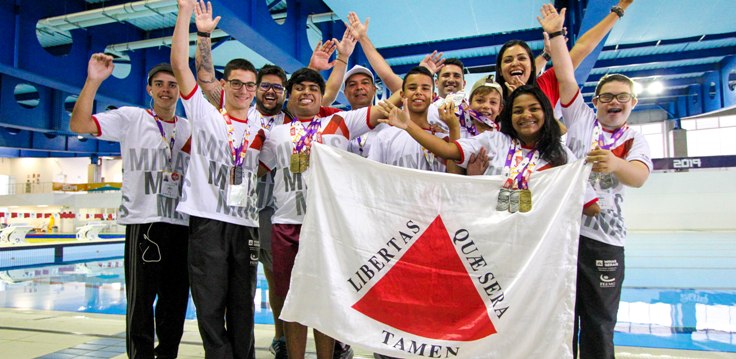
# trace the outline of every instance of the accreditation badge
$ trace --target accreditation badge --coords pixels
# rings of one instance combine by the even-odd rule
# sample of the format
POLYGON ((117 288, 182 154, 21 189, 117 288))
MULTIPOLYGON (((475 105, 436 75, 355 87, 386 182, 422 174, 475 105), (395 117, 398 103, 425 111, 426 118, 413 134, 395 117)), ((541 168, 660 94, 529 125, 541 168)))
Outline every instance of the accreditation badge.
POLYGON ((176 199, 179 198, 180 192, 181 174, 171 171, 163 170, 165 171, 161 171, 161 176, 162 180, 159 195, 163 197, 176 199))
POLYGON ((615 204, 614 195, 611 190, 605 189, 596 189, 596 194, 598 198, 598 204, 602 210, 613 209, 615 208, 615 204))
POLYGON ((243 170, 242 166, 235 166, 230 168, 229 175, 229 180, 226 189, 226 205, 231 206, 242 207, 246 205, 247 191, 246 185, 243 182, 243 170))

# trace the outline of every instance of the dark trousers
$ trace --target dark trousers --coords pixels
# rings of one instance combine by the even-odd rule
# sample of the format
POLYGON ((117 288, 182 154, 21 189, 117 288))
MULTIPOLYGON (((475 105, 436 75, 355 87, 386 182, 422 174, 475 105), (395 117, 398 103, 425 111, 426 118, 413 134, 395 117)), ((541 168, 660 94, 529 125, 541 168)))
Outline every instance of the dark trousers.
POLYGON ((188 230, 186 226, 157 222, 155 223, 126 225, 126 231, 124 260, 127 304, 126 317, 126 342, 128 357, 133 358, 155 358, 177 358, 178 349, 182 335, 189 295, 189 282, 187 268, 188 230), (154 350, 154 329, 159 342, 154 350), (154 301, 157 297, 156 303, 154 312, 154 301))
POLYGON ((190 221, 189 273, 193 300, 196 308, 198 325, 203 342, 206 358, 231 358, 254 359, 255 355, 253 326, 254 322, 254 301, 259 247, 257 233, 257 228, 237 225, 215 220, 191 216, 190 221))
POLYGON ((625 266, 624 259, 624 248, 607 244, 585 237, 581 235, 579 244, 577 278, 577 286, 575 312, 573 344, 573 354, 576 359, 578 346, 581 359, 603 359, 614 358, 614 349, 613 338, 621 294, 625 266))

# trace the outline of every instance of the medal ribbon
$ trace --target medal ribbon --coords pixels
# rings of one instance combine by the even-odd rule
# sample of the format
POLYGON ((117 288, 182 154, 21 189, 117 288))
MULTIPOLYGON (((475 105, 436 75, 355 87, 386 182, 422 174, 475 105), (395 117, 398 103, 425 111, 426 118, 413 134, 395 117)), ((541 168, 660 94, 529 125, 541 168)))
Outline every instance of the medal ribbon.
POLYGON ((311 142, 314 135, 319 132, 321 125, 321 118, 315 117, 310 121, 309 125, 305 128, 303 123, 297 119, 292 120, 291 125, 292 142, 294 146, 292 153, 302 153, 311 148, 311 142), (299 126, 296 126, 295 123, 299 123, 299 126))
POLYGON ((487 117, 482 115, 478 112, 465 106, 465 104, 461 104, 458 108, 456 115, 458 115, 460 124, 472 135, 470 136, 475 136, 479 134, 479 132, 476 126, 473 122, 473 119, 483 123, 488 126, 493 130, 499 130, 498 125, 492 120, 487 117))
POLYGON ((234 167, 242 166, 246 153, 249 143, 250 128, 247 124, 239 147, 236 148, 233 143, 234 128, 232 124, 232 121, 226 110, 223 108, 221 112, 227 127, 228 143, 232 154, 233 162, 234 167))
POLYGON ((276 116, 264 117, 259 111, 258 113, 261 125, 261 127, 267 130, 269 130, 273 127, 275 120, 276 116), (267 122, 266 118, 268 118, 267 122))
POLYGON ((524 189, 528 188, 527 181, 537 164, 539 157, 539 153, 536 149, 532 150, 524 157, 522 146, 518 140, 514 140, 512 145, 509 149, 506 159, 503 174, 507 179, 504 183, 503 188, 510 189, 524 189), (515 163, 513 167, 511 165, 514 159, 515 163))
POLYGON ((592 139, 591 150, 595 149, 597 145, 600 149, 608 150, 615 145, 618 140, 622 137, 624 133, 628 128, 628 123, 617 129, 612 133, 611 138, 611 143, 606 144, 604 133, 602 125, 595 119, 592 139))
POLYGON ((168 169, 170 170, 172 169, 173 151, 175 142, 176 128, 177 116, 174 117, 174 125, 171 136, 169 140, 166 139, 165 132, 162 125, 162 121, 152 108, 148 111, 153 117, 156 123, 162 137, 163 142, 167 145, 166 152, 168 164, 168 169))

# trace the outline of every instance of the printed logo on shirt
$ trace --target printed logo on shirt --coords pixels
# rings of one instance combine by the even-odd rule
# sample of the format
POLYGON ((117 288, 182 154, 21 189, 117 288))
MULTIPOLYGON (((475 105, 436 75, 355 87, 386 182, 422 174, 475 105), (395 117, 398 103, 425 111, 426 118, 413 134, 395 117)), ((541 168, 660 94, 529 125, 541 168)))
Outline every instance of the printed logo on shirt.
POLYGON ((601 275, 600 278, 600 287, 603 288, 612 288, 616 287, 616 278, 612 278, 607 276, 608 275, 601 275))
POLYGON ((618 266, 618 264, 617 260, 613 259, 614 260, 596 260, 596 266, 599 272, 600 271, 613 271, 617 270, 618 266))

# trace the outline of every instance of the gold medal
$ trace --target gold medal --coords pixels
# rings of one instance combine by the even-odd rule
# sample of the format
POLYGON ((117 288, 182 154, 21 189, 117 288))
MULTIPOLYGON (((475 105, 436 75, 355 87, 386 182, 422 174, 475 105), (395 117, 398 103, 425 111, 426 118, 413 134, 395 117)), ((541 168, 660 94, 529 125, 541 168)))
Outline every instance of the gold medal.
POLYGON ((532 207, 532 194, 530 190, 528 189, 524 189, 520 191, 519 206, 519 212, 527 212, 531 211, 532 207))
POLYGON ((300 166, 301 158, 301 154, 295 153, 293 153, 290 158, 290 171, 293 173, 300 173, 303 171, 302 170, 300 166))
POLYGON ((300 173, 306 171, 309 166, 309 154, 304 153, 300 153, 299 156, 299 161, 300 173))

